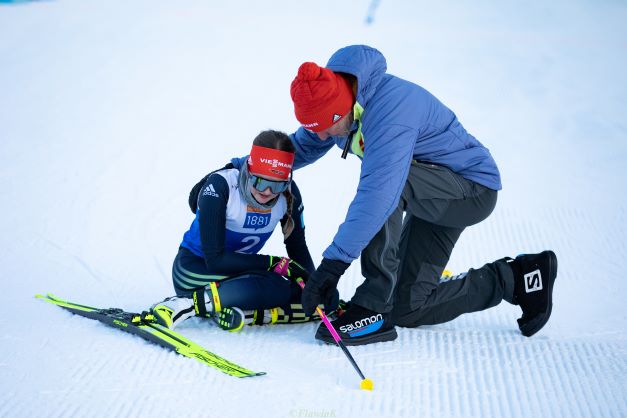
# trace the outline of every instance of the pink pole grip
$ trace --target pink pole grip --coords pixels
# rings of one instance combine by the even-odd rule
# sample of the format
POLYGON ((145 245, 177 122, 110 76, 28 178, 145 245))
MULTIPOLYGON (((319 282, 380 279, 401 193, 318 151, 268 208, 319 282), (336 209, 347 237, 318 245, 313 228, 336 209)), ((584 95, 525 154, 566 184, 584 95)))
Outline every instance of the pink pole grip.
POLYGON ((290 259, 286 257, 283 257, 277 264, 273 270, 274 272, 279 274, 283 276, 287 276, 288 275, 288 271, 290 259))

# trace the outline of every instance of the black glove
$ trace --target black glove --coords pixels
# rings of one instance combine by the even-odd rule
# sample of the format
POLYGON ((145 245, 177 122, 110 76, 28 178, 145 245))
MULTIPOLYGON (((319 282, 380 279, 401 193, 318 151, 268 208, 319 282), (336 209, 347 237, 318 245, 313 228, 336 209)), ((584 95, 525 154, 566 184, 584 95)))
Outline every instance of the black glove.
POLYGON ((270 256, 270 266, 269 270, 288 278, 295 280, 299 278, 306 282, 309 276, 309 272, 302 267, 299 263, 286 257, 279 258, 281 257, 270 256))
POLYGON ((333 304, 334 300, 337 301, 337 294, 336 289, 339 279, 349 266, 350 264, 341 261, 324 258, 318 268, 311 275, 306 285, 303 290, 301 300, 304 313, 308 316, 311 316, 319 304, 325 304, 325 306, 329 306, 333 304))

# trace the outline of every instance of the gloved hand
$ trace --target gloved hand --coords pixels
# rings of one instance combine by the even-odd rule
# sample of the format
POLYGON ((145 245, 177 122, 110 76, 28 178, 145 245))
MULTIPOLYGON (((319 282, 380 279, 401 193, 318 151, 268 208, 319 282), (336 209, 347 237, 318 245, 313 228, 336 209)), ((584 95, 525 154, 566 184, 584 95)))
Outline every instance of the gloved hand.
POLYGON ((312 273, 306 285, 303 290, 301 299, 304 313, 308 316, 311 316, 319 304, 323 304, 328 307, 337 301, 337 294, 336 289, 339 279, 349 266, 350 264, 341 261, 324 258, 316 271, 312 273))
POLYGON ((309 274, 302 266, 293 260, 286 257, 279 258, 279 257, 270 256, 271 264, 269 270, 288 278, 295 280, 301 278, 305 281, 307 281, 309 274))

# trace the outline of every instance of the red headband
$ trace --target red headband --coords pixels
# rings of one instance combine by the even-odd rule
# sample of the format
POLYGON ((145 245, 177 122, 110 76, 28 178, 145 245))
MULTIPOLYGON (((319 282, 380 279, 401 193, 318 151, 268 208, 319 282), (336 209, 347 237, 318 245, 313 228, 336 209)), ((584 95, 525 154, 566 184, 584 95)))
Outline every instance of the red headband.
POLYGON ((291 173, 295 155, 294 153, 283 151, 276 149, 253 145, 248 160, 248 169, 251 174, 274 177, 284 180, 288 180, 291 173))

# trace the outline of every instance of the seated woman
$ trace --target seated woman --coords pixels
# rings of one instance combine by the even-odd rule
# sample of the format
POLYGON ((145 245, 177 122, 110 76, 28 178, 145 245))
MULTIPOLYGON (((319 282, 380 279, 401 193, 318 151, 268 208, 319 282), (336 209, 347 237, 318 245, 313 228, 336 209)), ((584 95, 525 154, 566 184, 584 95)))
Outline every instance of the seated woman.
POLYGON ((301 289, 296 280, 306 281, 310 272, 315 268, 305 241, 302 198, 292 178, 292 168, 295 150, 288 136, 281 132, 269 130, 261 132, 255 139, 247 161, 235 159, 223 168, 209 174, 195 186, 190 195, 190 206, 196 217, 185 234, 172 268, 173 282, 176 295, 152 306, 151 310, 158 322, 172 329, 191 316, 212 317, 221 328, 232 331, 239 330, 246 324, 303 322, 311 319, 304 314, 300 303, 301 289), (282 229, 288 258, 258 254, 280 222, 282 229))

